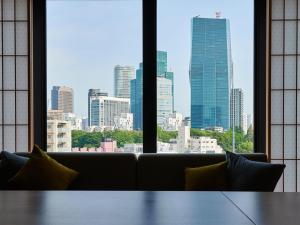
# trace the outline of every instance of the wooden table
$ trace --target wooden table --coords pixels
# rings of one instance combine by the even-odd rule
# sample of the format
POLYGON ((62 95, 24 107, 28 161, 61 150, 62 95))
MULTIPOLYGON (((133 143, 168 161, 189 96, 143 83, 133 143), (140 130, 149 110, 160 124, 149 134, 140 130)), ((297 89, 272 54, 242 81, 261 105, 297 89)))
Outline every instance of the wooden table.
POLYGON ((76 225, 80 224, 85 225, 101 224, 106 225, 211 225, 251 225, 255 224, 266 225, 279 225, 290 224, 294 225, 300 223, 300 194, 294 193, 253 193, 231 192, 153 192, 131 191, 46 191, 42 192, 10 191, 0 191, 0 225, 76 225))

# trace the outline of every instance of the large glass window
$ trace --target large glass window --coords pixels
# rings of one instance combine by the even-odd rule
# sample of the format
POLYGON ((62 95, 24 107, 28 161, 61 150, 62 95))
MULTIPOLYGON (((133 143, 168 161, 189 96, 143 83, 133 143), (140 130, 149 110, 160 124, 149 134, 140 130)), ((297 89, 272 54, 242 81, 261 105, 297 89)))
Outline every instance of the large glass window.
POLYGON ((47 125, 47 152, 142 152, 143 135, 142 130, 142 59, 142 1, 119 1, 115 0, 107 1, 47 1, 47 67, 48 102, 47 125))
POLYGON ((253 0, 240 1, 236 0, 192 0, 188 1, 178 0, 173 0, 171 8, 169 0, 158 0, 158 17, 157 86, 157 122, 158 126, 157 143, 158 152, 222 153, 226 150, 247 153, 253 152, 253 51, 254 5, 253 0))

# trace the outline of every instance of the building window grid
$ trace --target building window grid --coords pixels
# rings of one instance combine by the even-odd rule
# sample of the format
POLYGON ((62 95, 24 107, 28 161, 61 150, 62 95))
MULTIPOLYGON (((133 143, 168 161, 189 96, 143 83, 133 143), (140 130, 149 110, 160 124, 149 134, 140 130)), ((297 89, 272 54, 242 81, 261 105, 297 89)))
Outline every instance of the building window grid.
POLYGON ((30 0, 1 0, 0 2, 1 10, 0 8, 1 40, 1 52, 0 56, 1 72, 0 98, 1 106, 0 138, 1 141, 0 146, 1 150, 13 151, 28 151, 30 148, 30 99, 30 44, 30 0), (11 26, 12 30, 9 33, 13 35, 7 39, 6 35, 10 35, 4 29, 11 26), (7 120, 8 114, 10 114, 12 121, 7 120), (9 99, 11 104, 10 108, 6 103, 9 99), (7 60, 11 59, 11 64, 10 66, 7 60), (25 65, 21 63, 21 59, 25 61, 25 65), (21 41, 25 38, 25 44, 21 41), (8 78, 10 82, 5 82, 8 78), (7 71, 8 68, 12 71, 7 71))
POLYGON ((300 24, 299 13, 299 0, 274 0, 269 3, 270 20, 269 18, 270 30, 270 40, 269 57, 270 55, 269 100, 271 105, 270 110, 269 122, 270 126, 270 158, 272 163, 285 163, 287 167, 276 188, 276 191, 299 191, 300 177, 298 177, 298 168, 300 165, 298 153, 298 129, 300 129, 298 115, 298 96, 300 92, 298 81, 299 46, 299 28, 300 24), (295 30, 286 31, 291 28, 295 30), (275 40, 280 43, 275 44, 275 40), (286 46, 291 44, 291 46, 286 46))

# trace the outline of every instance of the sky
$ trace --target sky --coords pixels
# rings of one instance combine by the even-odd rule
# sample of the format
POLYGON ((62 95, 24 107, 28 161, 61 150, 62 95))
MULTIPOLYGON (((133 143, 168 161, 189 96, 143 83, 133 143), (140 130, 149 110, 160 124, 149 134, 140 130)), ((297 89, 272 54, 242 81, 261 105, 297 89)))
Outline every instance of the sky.
MULTIPOLYGON (((87 117, 87 96, 89 88, 99 88, 113 97, 113 82, 115 65, 131 65, 137 68, 142 59, 142 0, 100 0, 96 1, 78 0, 47 0, 47 65, 48 99, 53 85, 64 85, 72 87, 74 91, 74 110, 77 115, 87 117)), ((253 115, 253 0, 158 0, 158 29, 157 34, 158 50, 168 51, 168 69, 174 72, 175 98, 175 110, 190 117, 190 98, 189 69, 191 46, 191 17, 198 16, 208 18, 215 18, 215 12, 221 11, 221 18, 226 18, 230 20, 231 39, 234 68, 234 84, 236 88, 244 89, 245 112, 253 115)))

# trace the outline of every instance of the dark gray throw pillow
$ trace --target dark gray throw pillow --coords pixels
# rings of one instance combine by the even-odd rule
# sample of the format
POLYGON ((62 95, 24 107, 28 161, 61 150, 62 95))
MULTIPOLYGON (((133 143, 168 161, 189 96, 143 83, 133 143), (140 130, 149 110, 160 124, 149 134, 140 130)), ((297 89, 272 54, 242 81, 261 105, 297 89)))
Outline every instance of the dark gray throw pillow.
POLYGON ((0 189, 7 189, 8 181, 11 178, 25 165, 28 159, 27 157, 18 156, 18 155, 6 151, 2 151, 0 154, 0 189))
POLYGON ((227 167, 228 171, 229 180, 230 186, 230 191, 251 191, 272 192, 275 188, 278 181, 284 170, 285 166, 284 164, 273 164, 269 163, 252 161, 242 156, 226 151, 226 156, 228 163, 227 167))

